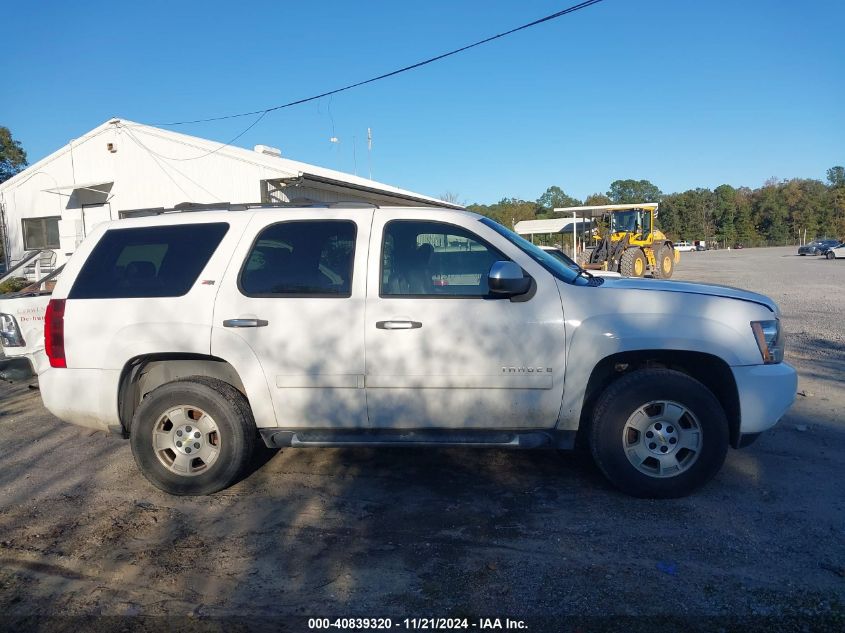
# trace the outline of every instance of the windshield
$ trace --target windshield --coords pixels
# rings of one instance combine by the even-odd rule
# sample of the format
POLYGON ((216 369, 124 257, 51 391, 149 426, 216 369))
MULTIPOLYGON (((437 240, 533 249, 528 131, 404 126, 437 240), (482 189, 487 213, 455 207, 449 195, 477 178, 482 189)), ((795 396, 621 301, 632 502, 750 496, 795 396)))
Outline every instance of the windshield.
POLYGON ((639 210, 633 209, 635 210, 613 212, 611 215, 611 231, 616 232, 636 232, 639 224, 639 210))
POLYGON ((523 238, 495 221, 485 217, 478 220, 483 224, 492 229, 512 243, 527 255, 556 277, 572 284, 578 276, 578 271, 573 270, 566 265, 562 261, 523 238))

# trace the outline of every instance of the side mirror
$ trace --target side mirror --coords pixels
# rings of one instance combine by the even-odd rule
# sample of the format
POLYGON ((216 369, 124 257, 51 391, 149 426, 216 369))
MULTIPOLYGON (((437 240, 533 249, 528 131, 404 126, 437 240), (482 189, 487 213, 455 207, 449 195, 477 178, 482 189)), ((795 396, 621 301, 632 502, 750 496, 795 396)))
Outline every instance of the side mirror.
POLYGON ((488 286, 491 293, 495 295, 506 297, 510 297, 525 294, 530 290, 532 279, 524 274, 520 266, 513 262, 509 261, 497 261, 492 265, 488 275, 488 286))

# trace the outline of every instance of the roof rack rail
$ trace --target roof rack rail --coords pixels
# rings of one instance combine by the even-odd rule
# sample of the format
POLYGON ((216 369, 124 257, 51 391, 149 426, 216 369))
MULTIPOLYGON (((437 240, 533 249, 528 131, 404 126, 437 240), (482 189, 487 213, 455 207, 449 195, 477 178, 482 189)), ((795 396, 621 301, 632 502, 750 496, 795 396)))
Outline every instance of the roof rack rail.
POLYGON ((158 213, 195 212, 213 210, 237 211, 271 209, 298 208, 380 208, 378 204, 360 201, 309 202, 305 203, 293 201, 294 202, 254 203, 233 203, 229 202, 209 203, 201 203, 185 202, 177 204, 170 208, 161 209, 158 213))

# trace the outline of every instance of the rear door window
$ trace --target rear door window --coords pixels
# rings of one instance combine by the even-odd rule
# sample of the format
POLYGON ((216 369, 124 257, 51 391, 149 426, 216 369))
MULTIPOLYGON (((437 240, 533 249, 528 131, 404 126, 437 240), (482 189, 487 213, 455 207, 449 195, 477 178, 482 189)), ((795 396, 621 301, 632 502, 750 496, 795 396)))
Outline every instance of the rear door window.
POLYGON ((195 224, 146 227, 108 230, 94 248, 81 270, 69 294, 70 299, 131 298, 142 297, 171 297, 182 296, 190 290, 229 228, 227 223, 195 224))
POLYGON ((293 221, 274 224, 261 231, 248 255, 240 275, 239 288, 244 295, 254 297, 351 297, 354 252, 357 228, 354 222, 342 220, 326 220, 322 221, 293 221))

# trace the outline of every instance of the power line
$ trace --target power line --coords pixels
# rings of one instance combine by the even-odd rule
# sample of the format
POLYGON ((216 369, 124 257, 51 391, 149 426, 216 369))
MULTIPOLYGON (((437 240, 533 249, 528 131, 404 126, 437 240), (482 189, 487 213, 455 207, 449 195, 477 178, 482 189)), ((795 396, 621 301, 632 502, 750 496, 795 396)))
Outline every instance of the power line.
MULTIPOLYGON (((165 168, 158 158, 169 160, 180 160, 178 159, 168 158, 156 153, 139 140, 126 126, 122 126, 133 142, 148 153, 153 161, 185 196, 188 201, 191 197, 178 183, 165 168)), ((174 166, 170 165, 168 167, 218 201, 222 199, 204 187, 199 183, 185 174, 174 166)))
POLYGON ((233 143, 261 121, 268 113, 317 100, 407 72, 435 62, 518 32, 564 16, 597 4, 604 0, 586 0, 575 5, 533 21, 464 46, 384 74, 315 95, 260 110, 200 119, 151 124, 158 126, 174 126, 210 122, 243 117, 254 115, 259 115, 254 122, 232 139, 218 148, 209 152, 196 157, 178 159, 172 158, 168 160, 193 160, 207 156, 216 152, 233 143))
MULTIPOLYGON (((165 156, 154 151, 146 147, 144 147, 149 153, 169 161, 189 161, 199 159, 214 154, 231 145, 255 126, 267 115, 269 111, 262 111, 259 115, 252 123, 239 133, 228 141, 222 144, 217 148, 196 156, 184 158, 165 156)), ((118 126, 128 131, 131 126, 124 125, 118 126)))
POLYGON ((393 71, 316 95, 260 110, 208 118, 155 124, 162 126, 172 126, 208 122, 216 121, 253 115, 267 113, 316 100, 384 79, 421 67, 512 34, 591 6, 603 0, 587 0, 581 3, 534 21, 445 53, 393 71))

